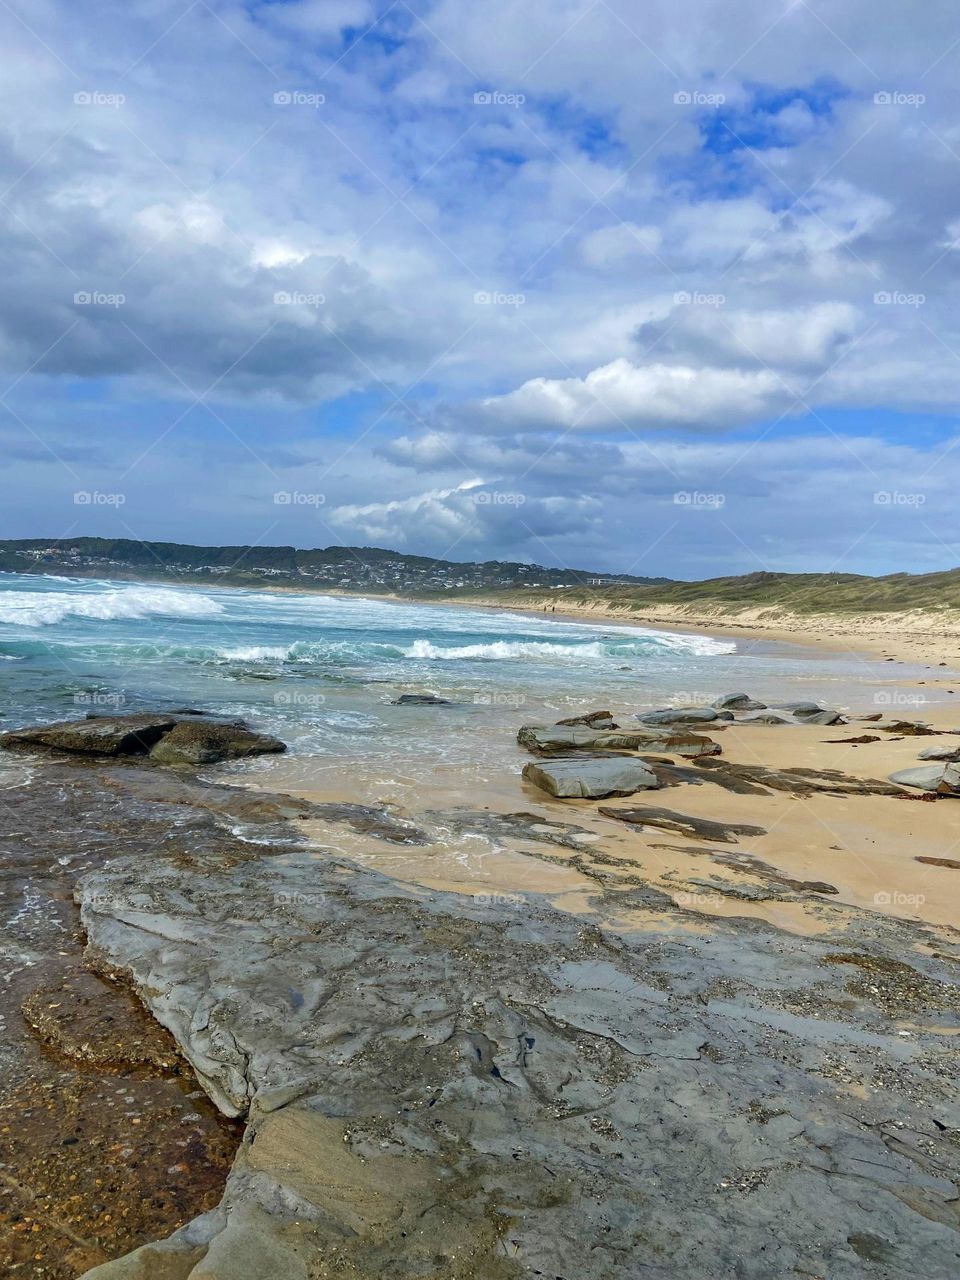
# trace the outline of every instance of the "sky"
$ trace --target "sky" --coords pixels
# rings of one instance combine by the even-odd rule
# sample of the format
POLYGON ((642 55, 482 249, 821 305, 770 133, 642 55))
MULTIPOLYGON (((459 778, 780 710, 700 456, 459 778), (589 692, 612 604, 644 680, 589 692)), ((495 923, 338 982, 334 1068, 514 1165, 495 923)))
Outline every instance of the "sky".
POLYGON ((82 0, 6 0, 0 7, 0 449, 0 537, 125 537, 210 544, 376 545, 452 559, 511 559, 621 573, 696 578, 757 571, 926 572, 960 565, 960 111, 960 10, 947 0, 644 0, 485 0, 130 0, 120 7, 82 0))

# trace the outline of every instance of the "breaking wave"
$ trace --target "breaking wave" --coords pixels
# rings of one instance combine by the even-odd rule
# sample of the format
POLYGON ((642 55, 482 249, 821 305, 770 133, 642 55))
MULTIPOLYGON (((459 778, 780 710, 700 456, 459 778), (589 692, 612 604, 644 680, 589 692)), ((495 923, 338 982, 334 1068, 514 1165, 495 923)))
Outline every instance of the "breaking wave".
POLYGON ((5 592, 0 598, 0 623, 29 627, 38 627, 56 624, 69 617, 98 620, 140 619, 155 615, 191 618, 206 618, 222 614, 223 608, 217 601, 198 592, 155 588, 131 587, 104 590, 99 592, 5 592))

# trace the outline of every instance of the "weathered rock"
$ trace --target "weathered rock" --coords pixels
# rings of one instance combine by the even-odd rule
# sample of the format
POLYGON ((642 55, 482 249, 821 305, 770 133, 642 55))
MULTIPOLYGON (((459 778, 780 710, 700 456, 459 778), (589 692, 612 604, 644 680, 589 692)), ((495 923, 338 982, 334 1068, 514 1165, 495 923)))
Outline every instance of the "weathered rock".
POLYGON ((923 864, 952 869, 960 869, 960 861, 948 858, 929 856, 916 856, 915 861, 923 864))
POLYGON ((643 762, 628 756, 611 756, 607 758, 559 759, 542 764, 528 763, 523 770, 523 777, 554 796, 565 798, 594 798, 629 795, 641 789, 656 789, 659 785, 656 776, 643 762))
POLYGON ((960 747, 930 747, 920 751, 918 758, 922 760, 931 760, 949 762, 960 762, 960 747))
POLYGON ((656 749, 690 758, 721 753, 720 745, 711 739, 681 730, 660 729, 654 726, 635 729, 606 730, 574 725, 568 727, 558 725, 554 726, 523 726, 518 732, 517 741, 537 756, 549 756, 583 750, 627 750, 656 749))
POLYGON ((238 723, 231 724, 202 720, 189 719, 178 723, 153 746, 149 758, 158 763, 171 765, 198 765, 264 754, 286 752, 286 744, 276 738, 253 731, 238 723))
POLYGON ((520 728, 517 735, 518 743, 537 755, 564 754, 573 750, 584 749, 592 749, 601 734, 599 730, 583 725, 559 726, 537 726, 527 725, 520 728))
POLYGON ((145 755, 164 735, 174 728, 177 719, 166 715, 123 715, 119 716, 101 716, 10 731, 0 735, 0 746, 7 749, 42 750, 97 756, 145 755))
POLYGON ((762 793, 765 789, 787 792, 799 796, 821 793, 833 795, 868 795, 905 796, 905 792, 898 787, 882 780, 857 778, 835 770, 817 770, 797 767, 779 770, 760 765, 746 765, 705 758, 695 761, 698 769, 704 771, 710 780, 738 794, 762 793))
POLYGON ((393 700, 392 705, 429 706, 445 706, 454 705, 451 701, 434 695, 416 694, 404 694, 393 700))
POLYGON ((803 724, 828 726, 833 725, 842 725, 848 722, 838 713, 833 711, 825 710, 812 714, 801 717, 803 724))
POLYGON ((714 708, 698 706, 694 707, 667 708, 640 713, 637 717, 642 723, 651 724, 673 724, 706 723, 715 721, 721 718, 720 713, 714 708))
POLYGON ((594 712, 559 720, 555 723, 560 726, 585 726, 599 728, 616 728, 611 711, 601 710, 594 712))
POLYGON ((741 692, 722 695, 714 701, 713 706, 719 710, 728 710, 740 712, 745 711, 758 711, 766 709, 766 704, 760 702, 741 692))
POLYGON ((797 718, 804 719, 810 716, 822 713, 825 709, 817 703, 809 701, 801 701, 784 704, 778 704, 776 709, 787 711, 797 718))
POLYGON ((831 744, 865 745, 873 743, 881 740, 877 735, 863 734, 841 739, 837 739, 825 740, 831 744))
POLYGON ((780 725, 789 724, 793 721, 785 717, 769 711, 758 714, 747 716, 742 719, 740 723, 745 724, 780 725))
POLYGON ((952 1038, 934 1030, 955 1023, 957 1002, 948 964, 911 951, 907 926, 842 917, 844 954, 832 956, 837 937, 811 938, 715 917, 705 938, 688 928, 700 915, 649 889, 643 899, 687 926, 680 934, 600 930, 531 896, 520 908, 414 888, 307 851, 282 859, 259 856, 225 869, 208 861, 185 876, 170 852, 120 859, 89 876, 78 895, 93 954, 130 973, 150 1008, 171 1028, 211 1096, 248 1117, 247 1133, 221 1204, 169 1238, 92 1272, 86 1280, 316 1280, 326 1275, 373 1279, 513 1280, 536 1275, 594 1280, 701 1280, 705 1274, 783 1280, 802 1274, 848 1280, 915 1275, 950 1280, 956 1275, 958 1162, 952 1038), (888 955, 909 952, 918 966, 880 969, 888 955), (888 1009, 916 1026, 908 1040, 898 1036, 888 1009))
POLYGON ((960 795, 960 767, 954 764, 938 765, 924 766, 907 769, 890 775, 890 781, 899 785, 948 796, 960 795))
POLYGON ((667 809, 647 806, 627 808, 613 808, 600 806, 599 813, 633 825, 656 828, 676 833, 688 838, 732 844, 742 837, 760 836, 766 833, 765 828, 744 824, 723 823, 682 814, 667 809))

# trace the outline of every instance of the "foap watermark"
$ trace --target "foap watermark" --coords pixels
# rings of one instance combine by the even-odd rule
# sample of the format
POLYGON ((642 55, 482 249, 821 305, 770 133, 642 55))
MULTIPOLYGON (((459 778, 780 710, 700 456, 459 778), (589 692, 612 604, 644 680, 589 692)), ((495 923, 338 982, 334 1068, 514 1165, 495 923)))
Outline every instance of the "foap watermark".
POLYGON ((273 104, 279 106, 305 106, 316 109, 326 104, 326 97, 324 93, 298 90, 281 90, 273 93, 273 104))
POLYGON ((886 106, 906 106, 916 108, 923 106, 927 100, 926 95, 922 93, 912 92, 897 91, 879 91, 874 94, 873 99, 875 105, 886 106))
POLYGON ((919 693, 909 693, 899 690, 879 690, 873 696, 873 702, 875 706, 889 708, 906 708, 915 710, 926 705, 926 699, 924 695, 919 693))
POLYGON ((675 305, 684 305, 703 306, 717 308, 724 306, 726 301, 726 295, 719 293, 713 293, 694 291, 680 291, 674 294, 675 305))
POLYGON ((523 895, 498 893, 478 892, 473 894, 474 903, 483 906, 506 907, 516 909, 526 907, 528 902, 523 895))
POLYGON ((674 901, 677 906, 695 909, 706 908, 718 908, 724 906, 725 898, 720 893, 709 893, 681 892, 674 895, 674 901))
POLYGON ((274 906, 313 907, 323 907, 326 903, 326 896, 323 892, 313 893, 306 893, 294 890, 274 892, 273 901, 274 906))
POLYGON ((119 507, 126 504, 126 495, 121 493, 106 493, 98 491, 76 491, 73 496, 74 505, 107 506, 119 507))
POLYGON ((526 303, 526 295, 519 293, 480 290, 474 293, 473 300, 475 305, 503 306, 518 308, 526 303))
POLYGON ((286 692, 279 692, 273 695, 273 702, 278 707, 300 707, 310 709, 322 708, 326 703, 326 698, 324 694, 301 691, 290 691, 286 692))
POLYGON ((126 103, 126 96, 122 93, 97 90, 86 90, 74 93, 73 98, 74 105, 80 106, 107 107, 113 109, 118 109, 126 103))
POLYGON ((708 92, 700 90, 683 90, 673 93, 673 104, 681 106, 714 107, 725 105, 726 95, 720 92, 708 92))
POLYGON ((725 506, 726 498, 725 493, 715 493, 696 491, 679 491, 673 494, 673 501, 675 505, 701 509, 717 510, 725 506))
POLYGON ((474 105, 495 106, 506 106, 516 108, 523 106, 526 101, 526 97, 523 93, 515 92, 506 92, 499 90, 482 90, 474 93, 473 98, 474 105))
POLYGON ((876 491, 873 496, 874 505, 892 507, 909 507, 918 508, 924 506, 926 502, 926 495, 922 493, 897 491, 876 491))
POLYGON ((276 491, 273 496, 274 505, 295 506, 309 506, 317 507, 325 505, 325 494, 299 491, 276 491))
POLYGON ((519 693, 487 692, 476 692, 473 697, 474 705, 501 707, 516 709, 526 705, 526 695, 519 693))
POLYGON ((113 293, 94 290, 82 290, 74 293, 73 298, 74 305, 81 306, 98 306, 111 307, 115 309, 125 304, 126 296, 122 293, 113 293))
POLYGON ((882 290, 876 292, 873 297, 874 304, 882 306, 906 306, 916 309, 924 305, 927 299, 925 294, 895 290, 882 290))
POLYGON ((906 893, 899 891, 879 891, 873 896, 874 906, 881 907, 893 906, 898 907, 920 907, 926 902, 926 896, 922 894, 906 893))
POLYGON ((308 306, 318 308, 325 305, 326 299, 324 294, 315 292, 291 291, 279 291, 274 293, 273 300, 275 305, 287 305, 308 306))
POLYGON ((472 494, 472 499, 476 505, 487 506, 523 506, 526 501, 526 495, 517 492, 481 490, 472 494))
POLYGON ((116 711, 127 703, 125 694, 112 692, 85 692, 74 694, 73 699, 74 704, 80 707, 93 708, 106 708, 116 711))

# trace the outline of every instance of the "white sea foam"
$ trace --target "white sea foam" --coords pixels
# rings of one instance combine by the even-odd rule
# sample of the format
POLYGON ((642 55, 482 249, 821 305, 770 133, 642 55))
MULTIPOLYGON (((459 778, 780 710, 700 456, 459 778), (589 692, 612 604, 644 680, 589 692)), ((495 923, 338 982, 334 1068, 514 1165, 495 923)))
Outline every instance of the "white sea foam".
POLYGON ((215 616, 223 612, 222 606, 215 600, 198 592, 145 587, 123 587, 93 592, 4 592, 0 597, 0 622, 27 627, 38 627, 60 623, 68 617, 98 620, 139 619, 155 615, 202 618, 215 616))
POLYGON ((217 649, 217 657, 229 661, 250 661, 285 660, 291 656, 294 646, 242 646, 233 648, 217 649))
POLYGON ((421 638, 404 651, 404 656, 414 659, 512 661, 527 659, 547 659, 565 661, 599 661, 649 654, 661 646, 676 652, 705 655, 733 652, 735 644, 709 638, 650 632, 638 639, 635 632, 630 635, 612 635, 603 640, 574 644, 565 644, 546 641, 498 641, 460 646, 443 647, 421 638))

